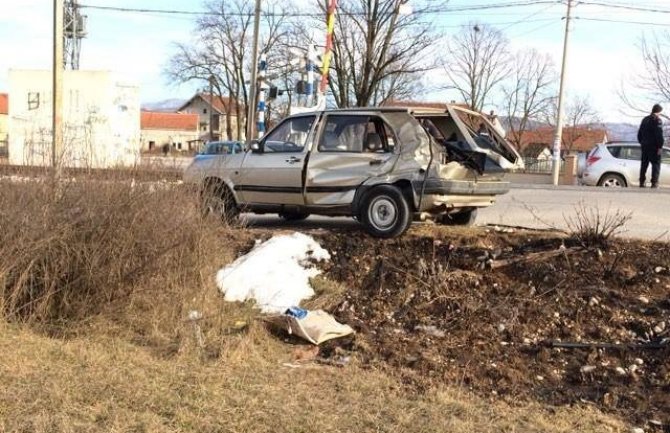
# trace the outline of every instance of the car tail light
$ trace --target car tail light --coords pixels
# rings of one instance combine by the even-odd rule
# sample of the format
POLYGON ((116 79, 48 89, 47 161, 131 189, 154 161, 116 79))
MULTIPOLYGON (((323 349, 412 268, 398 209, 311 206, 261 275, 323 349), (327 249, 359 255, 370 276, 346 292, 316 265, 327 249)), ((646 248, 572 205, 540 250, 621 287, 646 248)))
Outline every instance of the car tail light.
POLYGON ((592 155, 587 158, 586 163, 587 166, 590 166, 594 164, 601 159, 601 157, 596 155, 592 155))

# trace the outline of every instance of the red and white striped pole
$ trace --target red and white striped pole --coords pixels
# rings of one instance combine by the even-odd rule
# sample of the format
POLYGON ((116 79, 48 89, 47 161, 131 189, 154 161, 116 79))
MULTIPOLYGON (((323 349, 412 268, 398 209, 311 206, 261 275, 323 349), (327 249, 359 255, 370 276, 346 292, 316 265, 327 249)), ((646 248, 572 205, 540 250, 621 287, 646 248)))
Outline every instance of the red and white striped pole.
POLYGON ((335 15, 337 4, 337 0, 329 0, 327 12, 327 23, 326 44, 322 61, 322 75, 319 90, 321 94, 325 93, 328 82, 329 68, 333 45, 333 37, 335 21, 335 15))

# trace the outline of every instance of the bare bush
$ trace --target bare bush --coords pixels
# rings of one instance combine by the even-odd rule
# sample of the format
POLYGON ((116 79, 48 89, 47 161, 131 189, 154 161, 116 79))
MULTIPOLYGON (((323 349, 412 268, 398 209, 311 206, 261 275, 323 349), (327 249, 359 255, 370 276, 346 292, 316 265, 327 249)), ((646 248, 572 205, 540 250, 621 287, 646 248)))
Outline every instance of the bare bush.
POLYGON ((168 290, 171 285, 187 284, 199 280, 198 247, 202 234, 201 221, 195 205, 188 205, 194 196, 176 185, 164 182, 138 182, 125 177, 115 179, 90 177, 56 184, 48 180, 1 181, 0 194, 0 311, 8 320, 53 323, 81 319, 129 301, 138 290, 153 291, 168 290))
POLYGON ((596 206, 589 206, 584 203, 575 206, 574 216, 566 216, 565 221, 572 236, 585 248, 594 247, 605 247, 613 237, 620 235, 625 231, 625 226, 632 217, 632 213, 627 213, 620 210, 613 210, 610 208, 603 210, 596 206))

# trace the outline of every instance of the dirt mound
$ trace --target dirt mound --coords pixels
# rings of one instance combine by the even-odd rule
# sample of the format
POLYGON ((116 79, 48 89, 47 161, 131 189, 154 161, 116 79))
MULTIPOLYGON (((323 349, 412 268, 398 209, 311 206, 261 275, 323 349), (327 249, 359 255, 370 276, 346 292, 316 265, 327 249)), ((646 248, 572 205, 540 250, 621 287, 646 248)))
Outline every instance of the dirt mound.
MULTIPOLYGON (((670 349, 666 343, 670 334, 670 245, 615 240, 606 250, 581 248, 567 239, 549 235, 485 233, 458 235, 438 231, 429 235, 412 234, 396 240, 379 241, 354 233, 322 235, 319 242, 335 254, 326 277, 343 282, 351 289, 333 312, 340 320, 357 328, 358 336, 347 346, 365 363, 382 366, 417 387, 424 388, 439 383, 460 383, 480 394, 509 399, 526 398, 557 405, 579 403, 594 404, 629 421, 652 428, 670 425, 670 349)), ((347 342, 333 342, 327 350, 347 342)))

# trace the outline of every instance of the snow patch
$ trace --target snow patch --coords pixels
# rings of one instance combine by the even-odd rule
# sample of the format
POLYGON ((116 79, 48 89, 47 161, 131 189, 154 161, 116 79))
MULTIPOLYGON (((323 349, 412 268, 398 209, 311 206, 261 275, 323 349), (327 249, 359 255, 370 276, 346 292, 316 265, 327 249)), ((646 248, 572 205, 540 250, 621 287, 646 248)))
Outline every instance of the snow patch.
POLYGON ((224 293, 226 301, 244 301, 253 298, 264 313, 281 313, 291 306, 298 306, 301 301, 315 295, 308 280, 322 272, 312 265, 314 261, 328 261, 331 255, 311 237, 295 231, 293 234, 277 235, 265 242, 259 243, 248 253, 217 272, 216 279, 217 286, 224 293))

